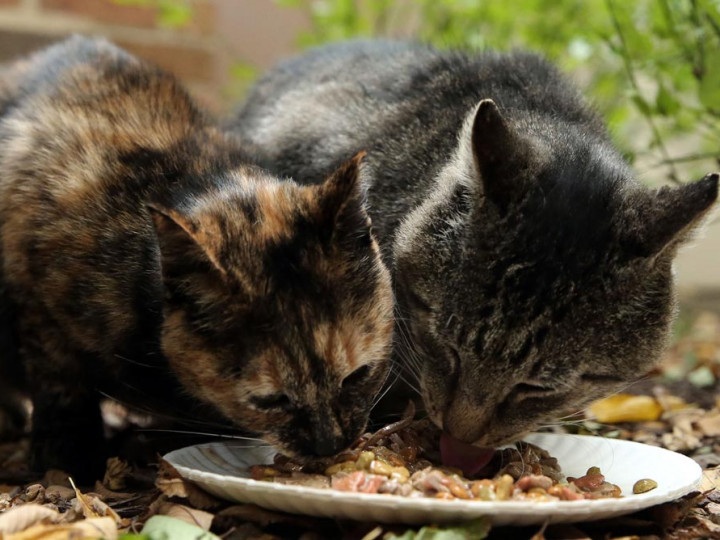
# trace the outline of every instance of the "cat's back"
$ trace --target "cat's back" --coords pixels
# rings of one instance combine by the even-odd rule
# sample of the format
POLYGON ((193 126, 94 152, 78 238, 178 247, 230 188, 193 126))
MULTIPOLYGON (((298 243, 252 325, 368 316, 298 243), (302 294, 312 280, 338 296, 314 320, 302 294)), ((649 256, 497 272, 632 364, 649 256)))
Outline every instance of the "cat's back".
POLYGON ((427 91, 443 79, 448 80, 448 73, 454 60, 425 45, 381 40, 373 41, 359 40, 340 43, 314 49, 303 55, 282 62, 261 78, 253 88, 243 108, 234 120, 233 125, 261 147, 270 142, 297 136, 297 140, 310 138, 314 143, 321 138, 326 140, 329 153, 347 153, 366 146, 378 135, 393 138, 395 130, 391 126, 406 119, 409 114, 418 113, 432 98, 427 91), (278 129, 269 117, 283 118, 282 127, 278 129))
MULTIPOLYGON (((186 134, 192 128, 203 124, 205 120, 187 93, 173 76, 137 59, 104 39, 75 36, 6 67, 0 73, 0 135, 5 139, 19 138, 28 139, 42 132, 46 138, 59 134, 57 142, 65 140, 70 144, 86 137, 87 146, 112 146, 121 151, 131 147, 164 146, 186 134)), ((3 156, 8 156, 13 148, 0 150, 3 156)), ((73 157, 80 158, 83 153, 72 153, 73 157)))
MULTIPOLYGON (((0 213, 5 221, 15 208, 41 209, 47 221, 79 213, 87 217, 93 207, 100 212, 107 210, 106 199, 114 193, 114 206, 121 207, 123 200, 122 193, 141 193, 142 187, 140 178, 134 185, 132 171, 148 167, 198 128, 205 126, 206 120, 174 77, 138 60, 105 40, 76 36, 15 63, 0 74, 0 168, 0 213)), ((127 205, 136 204, 131 196, 127 205)))
POLYGON ((85 76, 100 65, 107 66, 111 64, 117 66, 134 63, 132 57, 104 39, 75 36, 70 38, 25 58, 3 66, 0 72, 0 116, 5 116, 14 109, 22 108, 30 97, 60 91, 64 79, 69 80, 74 72, 76 78, 85 70, 85 76))
MULTIPOLYGON (((15 303, 45 294, 43 302, 71 320, 80 319, 83 338, 96 330, 92 344, 104 342, 100 322, 112 321, 119 335, 134 323, 128 309, 119 310, 128 294, 138 298, 138 307, 154 301, 158 284, 154 272, 157 263, 155 242, 145 203, 154 184, 177 181, 172 175, 187 165, 177 147, 206 121, 174 78, 128 55, 105 40, 73 37, 16 63, 1 74, 0 157, 0 240, 2 244, 3 280, 12 290, 15 303), (78 315, 76 305, 83 305, 83 313, 78 315)), ((106 331, 105 342, 112 342, 106 331)))
POLYGON ((354 41, 320 47, 301 56, 281 63, 261 78, 232 122, 232 128, 257 149, 258 163, 274 172, 308 182, 332 169, 341 160, 359 149, 369 152, 363 168, 363 178, 370 187, 371 208, 375 209, 374 219, 381 231, 393 230, 408 210, 416 206, 434 186, 435 180, 456 152, 464 124, 482 99, 493 99, 519 131, 548 139, 548 147, 554 147, 558 133, 563 140, 570 132, 578 145, 606 144, 607 136, 599 118, 562 74, 541 56, 526 52, 503 53, 490 51, 476 53, 437 49, 419 42, 381 41, 354 41))
MULTIPOLYGON (((355 40, 315 48, 300 56, 281 62, 259 80, 247 101, 256 105, 269 104, 289 93, 310 99, 315 95, 317 103, 336 92, 338 98, 355 98, 345 103, 349 107, 364 107, 368 109, 402 103, 413 103, 416 109, 425 106, 460 108, 466 102, 471 106, 488 94, 496 94, 490 98, 506 101, 508 107, 523 109, 556 109, 559 101, 564 109, 585 109, 579 94, 569 85, 555 67, 538 54, 524 51, 506 53, 494 51, 472 52, 456 50, 442 50, 420 42, 381 40, 355 40)), ((242 114, 250 116, 249 106, 242 114)))

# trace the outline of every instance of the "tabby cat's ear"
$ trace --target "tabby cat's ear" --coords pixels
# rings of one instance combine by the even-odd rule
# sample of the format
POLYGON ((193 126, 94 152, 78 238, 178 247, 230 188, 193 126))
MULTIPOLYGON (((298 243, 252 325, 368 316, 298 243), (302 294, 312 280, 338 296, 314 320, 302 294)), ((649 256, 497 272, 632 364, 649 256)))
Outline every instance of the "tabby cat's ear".
POLYGON ((361 163, 366 153, 360 152, 344 163, 334 172, 327 179, 319 188, 320 192, 319 199, 321 225, 335 238, 348 234, 352 234, 369 227, 369 218, 365 208, 365 190, 359 175, 361 163))
POLYGON ((157 236, 161 259, 163 277, 167 279, 180 278, 190 272, 203 267, 210 267, 224 276, 225 272, 219 262, 216 255, 217 251, 215 244, 218 239, 213 242, 210 235, 189 218, 176 210, 165 208, 156 204, 150 204, 148 208, 157 236))
POLYGON ((674 187, 665 186, 654 192, 651 196, 640 201, 630 199, 627 212, 625 237, 631 252, 642 257, 654 257, 669 248, 674 247, 692 237, 692 232, 702 224, 706 215, 718 198, 718 181, 720 177, 719 173, 711 173, 698 181, 674 187))
POLYGON ((474 164, 480 176, 484 196, 502 207, 506 206, 523 190, 523 183, 520 175, 525 168, 529 147, 528 143, 518 136, 502 115, 493 99, 484 99, 478 105, 473 122, 471 136, 474 164))

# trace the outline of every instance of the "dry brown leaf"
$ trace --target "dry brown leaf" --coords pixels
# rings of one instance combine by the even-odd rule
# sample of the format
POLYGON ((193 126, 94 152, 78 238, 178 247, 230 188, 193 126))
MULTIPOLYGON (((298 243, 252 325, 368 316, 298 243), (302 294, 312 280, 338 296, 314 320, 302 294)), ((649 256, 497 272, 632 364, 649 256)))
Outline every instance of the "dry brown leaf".
POLYGON ((275 524, 283 524, 291 526, 297 526, 312 529, 318 522, 309 517, 268 510, 252 504, 240 504, 231 506, 220 511, 216 514, 216 518, 226 522, 249 522, 257 524, 262 527, 275 524))
POLYGON ((156 481, 156 485, 165 496, 172 497, 187 498, 188 491, 184 480, 172 465, 164 460, 160 460, 158 467, 158 472, 156 481))
POLYGON ((697 420, 695 423, 699 431, 701 431, 705 436, 712 437, 720 437, 720 411, 711 411, 703 417, 697 420))
POLYGON ((132 467, 126 462, 116 457, 112 457, 107 460, 106 469, 102 484, 112 491, 118 491, 125 488, 128 475, 132 472, 132 467))
POLYGON ((0 494, 0 513, 2 513, 6 511, 11 507, 12 503, 12 498, 10 494, 8 493, 4 493, 0 494))
POLYGON ((109 489, 100 482, 96 482, 94 487, 93 492, 99 496, 105 501, 115 502, 116 501, 123 501, 139 497, 137 492, 132 493, 130 492, 120 492, 114 491, 109 489))
POLYGON ((696 408, 696 405, 689 404, 682 398, 669 393, 663 386, 656 386, 653 390, 653 395, 665 412, 681 410, 689 408, 696 408))
POLYGON ((158 509, 158 514, 176 518, 190 524, 201 527, 204 531, 209 531, 211 525, 214 518, 213 514, 183 505, 165 501, 158 509))
POLYGON ((720 492, 720 466, 716 466, 705 470, 702 477, 700 488, 703 492, 704 491, 716 490, 720 492))
POLYGON ((36 502, 41 505, 45 500, 45 489, 43 485, 38 483, 29 485, 25 488, 24 493, 23 500, 26 502, 36 502))
POLYGON ((711 516, 713 516, 717 518, 719 525, 720 523, 720 503, 710 502, 705 507, 706 512, 711 516))
POLYGON ((61 485, 71 487, 69 480, 69 475, 65 472, 60 470, 54 469, 49 469, 45 474, 41 482, 44 485, 61 485))
POLYGON ((194 484, 182 478, 172 465, 162 458, 159 463, 158 473, 156 481, 156 485, 161 492, 168 497, 174 497, 186 499, 192 507, 202 509, 209 509, 216 508, 223 503, 198 487, 194 484))
POLYGON ((46 521, 58 521, 61 517, 59 512, 38 504, 31 503, 13 507, 0 515, 0 533, 7 534, 15 533, 23 530, 39 522, 46 521))
POLYGON ((17 533, 7 535, 2 538, 5 540, 66 540, 70 539, 87 540, 95 539, 112 540, 116 540, 118 536, 117 528, 113 520, 108 517, 101 517, 88 519, 70 524, 38 524, 17 533))
POLYGON ((121 517, 111 508, 98 497, 92 494, 83 494, 75 485, 71 478, 70 483, 75 491, 78 509, 87 518, 110 517, 118 527, 127 527, 129 522, 121 517))
POLYGON ((44 496, 45 500, 55 504, 65 501, 69 501, 75 497, 75 493, 73 489, 65 486, 51 485, 53 486, 48 486, 45 490, 44 496))

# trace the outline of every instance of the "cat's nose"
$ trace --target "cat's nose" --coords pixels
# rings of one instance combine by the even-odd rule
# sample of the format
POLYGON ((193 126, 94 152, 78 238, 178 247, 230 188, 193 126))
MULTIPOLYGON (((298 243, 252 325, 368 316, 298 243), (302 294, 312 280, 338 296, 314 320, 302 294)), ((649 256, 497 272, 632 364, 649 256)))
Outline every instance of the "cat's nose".
POLYGON ((466 443, 474 443, 481 437, 486 430, 490 419, 487 416, 486 412, 479 408, 475 407, 472 403, 460 396, 456 396, 454 400, 447 405, 443 413, 442 420, 442 426, 444 430, 455 438, 466 443))

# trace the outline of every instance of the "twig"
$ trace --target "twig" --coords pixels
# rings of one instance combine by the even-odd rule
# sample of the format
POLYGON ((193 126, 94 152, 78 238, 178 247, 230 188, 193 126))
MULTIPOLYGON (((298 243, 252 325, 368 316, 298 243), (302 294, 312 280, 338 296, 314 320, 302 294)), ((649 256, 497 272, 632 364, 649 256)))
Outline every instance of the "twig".
MULTIPOLYGON (((627 76, 632 87, 639 99, 643 99, 635 74, 630 56, 630 52, 613 4, 613 0, 605 0, 606 5, 612 22, 621 44, 621 48, 619 50, 627 76)), ((667 160, 670 167, 669 178, 675 183, 681 183, 676 169, 655 122, 650 114, 649 114, 640 107, 640 111, 646 120, 649 126, 660 151, 664 159, 667 160)))
POLYGON ((679 163, 697 161, 708 159, 720 160, 720 154, 713 152, 706 153, 702 153, 690 154, 667 159, 663 159, 652 164, 648 167, 651 169, 669 165, 673 163, 679 163))

